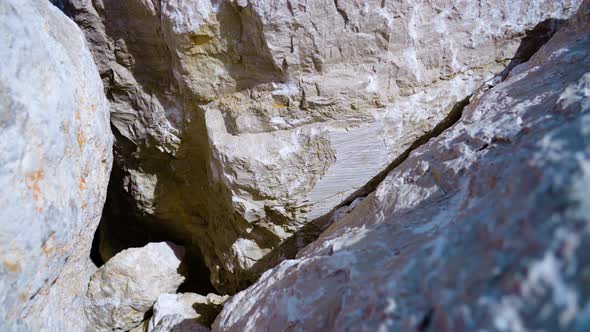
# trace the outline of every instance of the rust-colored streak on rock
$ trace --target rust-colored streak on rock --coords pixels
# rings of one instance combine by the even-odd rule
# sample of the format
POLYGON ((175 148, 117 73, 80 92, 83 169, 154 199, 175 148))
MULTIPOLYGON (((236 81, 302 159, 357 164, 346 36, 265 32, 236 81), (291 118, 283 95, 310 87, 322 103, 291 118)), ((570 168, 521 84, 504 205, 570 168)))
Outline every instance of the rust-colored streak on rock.
POLYGON ((44 172, 42 168, 40 168, 37 171, 29 173, 25 178, 25 182, 27 187, 31 192, 36 205, 36 210, 40 212, 44 209, 40 206, 40 202, 42 198, 42 194, 41 189, 39 183, 44 177, 44 172))
POLYGON ((3 264, 4 269, 9 272, 12 273, 20 273, 22 269, 21 270, 21 266, 19 262, 8 261, 4 261, 3 264))

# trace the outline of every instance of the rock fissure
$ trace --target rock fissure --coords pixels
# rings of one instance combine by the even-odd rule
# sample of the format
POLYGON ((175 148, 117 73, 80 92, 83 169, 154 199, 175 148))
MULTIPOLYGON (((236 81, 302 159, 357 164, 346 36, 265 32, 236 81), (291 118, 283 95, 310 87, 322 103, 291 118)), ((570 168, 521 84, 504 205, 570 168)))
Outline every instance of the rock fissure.
MULTIPOLYGON (((291 33, 286 40, 287 53, 282 53, 276 39, 267 39, 275 32, 273 23, 264 14, 264 8, 252 3, 246 5, 222 4, 218 7, 205 7, 194 17, 184 17, 176 11, 184 9, 168 3, 160 6, 158 20, 165 31, 151 36, 170 48, 181 76, 176 75, 174 86, 184 86, 184 98, 197 93, 200 102, 181 105, 179 112, 186 120, 178 138, 200 148, 176 148, 175 157, 151 155, 150 148, 142 140, 122 138, 130 144, 117 144, 120 151, 121 187, 125 187, 130 212, 136 210, 135 226, 125 226, 132 232, 158 225, 190 236, 183 240, 178 234, 169 238, 200 251, 216 288, 232 293, 244 288, 283 257, 292 257, 302 245, 315 238, 330 220, 331 212, 372 191, 384 176, 407 157, 409 153, 456 121, 469 93, 479 85, 463 86, 475 73, 497 73, 506 68, 497 61, 513 57, 519 61, 533 52, 521 46, 512 53, 500 52, 496 56, 447 73, 443 71, 429 83, 422 77, 408 77, 385 86, 398 86, 399 101, 390 104, 388 94, 381 92, 377 78, 380 72, 370 56, 351 56, 350 63, 359 68, 366 67, 369 79, 364 88, 378 106, 370 111, 370 100, 345 85, 335 91, 325 80, 316 81, 306 78, 306 73, 316 73, 330 77, 330 72, 337 73, 336 59, 318 49, 316 35, 325 33, 305 9, 287 5, 284 19, 299 27, 308 19, 311 28, 301 35, 291 33), (210 66, 229 72, 222 88, 207 90, 202 76, 210 66), (430 104, 415 100, 422 94, 436 94, 443 87, 454 93, 449 97, 441 97, 444 104, 430 104), (432 119, 415 124, 403 114, 416 107, 438 115, 432 119), (272 76, 246 77, 251 66, 268 67, 272 76), (357 176, 348 171, 362 165, 362 160, 375 160, 357 176), (362 122, 377 116, 385 110, 385 120, 362 122), (368 130, 383 132, 373 143, 368 130), (407 122, 407 131, 399 132, 395 127, 407 122), (203 97, 206 90, 212 92, 217 97, 203 97), (267 156, 276 154, 282 157, 266 161, 267 156), (345 186, 337 184, 351 179, 355 182, 345 186), (194 45, 195 36, 207 36, 194 45), (200 172, 189 176, 197 164, 200 172), (198 46, 199 53, 186 51, 198 46), (326 143, 316 144, 316 136, 326 143), (291 77, 297 77, 296 84, 290 83, 291 77), (203 192, 198 194, 191 188, 198 188, 203 192), (343 127, 349 134, 340 134, 343 127)), ((119 59, 134 58, 133 54, 122 56, 126 49, 121 46, 116 67, 104 59, 105 69, 130 67, 131 73, 141 69, 141 63, 126 62, 119 59)), ((342 11, 349 13, 349 22, 355 12, 348 4, 335 2, 324 8, 340 18, 342 11)), ((547 20, 537 28, 527 28, 544 37, 558 25, 555 20, 547 20)), ((94 39, 109 40, 109 30, 98 25, 86 32, 94 39)), ((89 6, 74 9, 74 19, 95 15, 89 6)), ((507 35, 512 40, 520 38, 535 40, 521 28, 507 35)), ((154 145, 167 140, 162 136, 171 134, 165 131, 150 133, 154 145)), ((116 119, 129 111, 117 110, 123 105, 117 100, 116 119)), ((345 57, 342 43, 336 42, 340 56, 345 57)), ((383 52, 395 55, 397 51, 389 45, 383 52)), ((96 12, 108 11, 114 4, 106 5, 96 12)), ((130 10, 117 4, 121 15, 130 10)), ((118 82, 111 82, 111 90, 117 91, 118 82)), ((154 129, 138 127, 139 132, 154 129)), ((134 22, 128 29, 138 29, 134 22)), ((379 6, 379 11, 392 9, 379 6)), ((129 245, 116 245, 120 250, 129 245)), ((441 64, 449 59, 443 55, 441 64)))
POLYGON ((585 331, 583 317, 590 298, 583 284, 588 227, 588 172, 589 0, 542 0, 420 1, 289 0, 285 6, 269 0, 111 0, 89 1, 67 0, 0 0, 0 108, 0 185, 0 223, 0 330, 194 331, 307 330, 489 330, 502 332, 522 330, 585 331))

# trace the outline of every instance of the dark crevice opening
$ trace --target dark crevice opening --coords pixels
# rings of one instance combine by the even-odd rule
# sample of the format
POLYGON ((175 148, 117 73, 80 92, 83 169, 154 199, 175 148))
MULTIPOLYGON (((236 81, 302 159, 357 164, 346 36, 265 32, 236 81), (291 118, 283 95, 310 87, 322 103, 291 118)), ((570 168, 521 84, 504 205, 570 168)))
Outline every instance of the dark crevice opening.
POLYGON ((92 262, 93 262, 95 266, 100 267, 104 264, 104 261, 100 255, 99 250, 100 239, 100 235, 99 226, 96 230, 94 234, 91 247, 90 258, 92 262))
POLYGON ((504 80, 515 66, 528 61, 540 48, 548 42, 551 38, 567 21, 562 19, 552 19, 547 19, 537 24, 534 28, 527 30, 514 56, 504 70, 499 74, 504 80))
POLYGON ((423 317, 417 327, 417 332, 426 332, 429 328, 431 325, 433 319, 434 313, 434 309, 430 308, 423 317))
MULTIPOLYGON (((99 267, 119 252, 126 249, 136 247, 142 247, 151 242, 159 242, 168 241, 184 247, 186 251, 183 261, 184 265, 182 271, 186 278, 185 282, 179 287, 178 292, 192 292, 204 295, 217 292, 210 281, 210 272, 206 265, 199 249, 191 243, 191 239, 187 238, 171 229, 167 228, 167 222, 150 215, 142 214, 138 209, 133 199, 125 190, 124 182, 126 173, 118 161, 120 155, 116 151, 107 191, 107 195, 101 218, 93 239, 90 256, 95 265, 99 267)), ((121 144, 121 138, 115 128, 112 129, 121 144)))

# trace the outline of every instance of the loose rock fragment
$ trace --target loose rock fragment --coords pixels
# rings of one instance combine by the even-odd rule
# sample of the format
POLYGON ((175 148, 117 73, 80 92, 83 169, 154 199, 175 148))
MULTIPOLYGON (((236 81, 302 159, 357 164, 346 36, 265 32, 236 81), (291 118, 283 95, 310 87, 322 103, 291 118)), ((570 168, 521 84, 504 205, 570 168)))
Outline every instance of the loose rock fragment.
POLYGON ((91 278, 88 290, 87 299, 88 304, 86 309, 91 325, 100 330, 129 330, 139 325, 143 320, 145 315, 160 295, 164 293, 173 293, 186 278, 180 273, 184 251, 182 247, 166 242, 151 243, 141 248, 130 248, 119 253, 101 267, 91 278))

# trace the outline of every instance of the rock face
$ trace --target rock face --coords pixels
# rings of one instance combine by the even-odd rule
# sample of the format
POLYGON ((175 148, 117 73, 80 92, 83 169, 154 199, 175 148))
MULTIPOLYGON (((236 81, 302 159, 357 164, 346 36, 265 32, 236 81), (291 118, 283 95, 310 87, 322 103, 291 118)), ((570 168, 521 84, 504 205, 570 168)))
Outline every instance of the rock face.
POLYGON ((101 254, 106 259, 129 244, 115 234, 139 234, 138 242, 165 234, 200 253, 211 273, 211 281, 220 291, 238 291, 283 257, 292 255, 306 240, 307 234, 318 230, 313 223, 352 197, 402 155, 419 138, 429 133, 480 85, 524 57, 535 45, 520 44, 529 28, 536 37, 550 32, 577 9, 580 0, 554 0, 410 1, 309 1, 105 0, 98 1, 60 0, 62 7, 84 29, 106 85, 113 112, 118 162, 112 193, 131 203, 129 207, 116 207, 111 210, 130 210, 141 222, 121 223, 119 219, 131 219, 130 215, 108 215, 101 227, 101 254))
POLYGON ((97 69, 80 28, 47 1, 17 0, 1 0, 0 5, 0 270, 0 331, 81 331, 85 325, 82 303, 89 277, 96 269, 89 258, 92 237, 98 224, 105 198, 112 161, 112 136, 109 124, 109 107, 97 69))
POLYGON ((223 297, 213 294, 206 296, 193 293, 185 293, 181 294, 163 294, 159 296, 153 307, 153 315, 148 324, 148 331, 179 331, 183 330, 192 331, 208 330, 215 318, 221 310, 223 305, 230 297, 226 296, 223 297))
POLYGON ((180 272, 184 249, 169 243, 164 242, 160 243, 151 243, 141 248, 131 248, 118 253, 92 275, 88 288, 87 299, 88 303, 86 309, 92 327, 100 331, 127 331, 139 325, 143 320, 145 315, 161 294, 175 292, 185 279, 180 272))
POLYGON ((251 287, 235 296, 227 303, 212 329, 222 331, 325 330, 454 331, 590 331, 590 292, 588 280, 590 265, 590 3, 586 0, 576 17, 527 62, 514 68, 505 81, 491 83, 472 98, 458 123, 414 152, 381 183, 378 188, 301 252, 297 259, 285 261, 265 274, 251 287))

